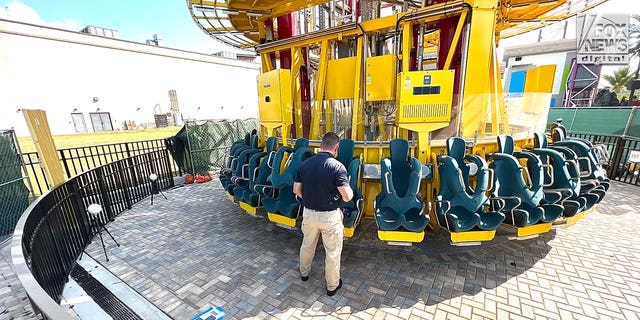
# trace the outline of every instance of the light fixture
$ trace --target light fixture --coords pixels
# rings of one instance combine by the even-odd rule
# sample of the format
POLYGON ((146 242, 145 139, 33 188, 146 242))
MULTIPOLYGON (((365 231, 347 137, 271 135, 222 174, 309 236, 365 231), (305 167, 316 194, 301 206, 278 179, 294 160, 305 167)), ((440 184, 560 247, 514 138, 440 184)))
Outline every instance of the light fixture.
POLYGON ((523 9, 528 7, 531 5, 528 3, 519 3, 515 4, 512 4, 510 5, 511 9, 523 9))
POLYGON ((151 205, 153 205, 154 197, 155 194, 161 194, 167 201, 167 197, 164 194, 160 189, 158 185, 158 175, 155 173, 151 173, 148 178, 151 182, 151 205))
POLYGON ((87 210, 91 215, 96 216, 102 211, 102 208, 100 204, 95 204, 95 203, 88 206, 87 210))
POLYGON ((97 107, 96 112, 99 112, 100 110, 100 108, 98 108, 97 107))
POLYGON ((74 108, 72 112, 75 112, 79 109, 76 108, 74 108))
POLYGON ((102 234, 103 229, 115 243, 119 248, 119 244, 112 235, 100 219, 99 216, 103 209, 100 204, 95 203, 87 206, 87 211, 89 214, 89 222, 91 230, 91 237, 98 233, 105 256, 107 263, 109 260, 104 241, 102 234))
POLYGON ((544 0, 546 1, 541 1, 536 4, 539 6, 549 6, 557 3, 559 1, 557 0, 544 0))

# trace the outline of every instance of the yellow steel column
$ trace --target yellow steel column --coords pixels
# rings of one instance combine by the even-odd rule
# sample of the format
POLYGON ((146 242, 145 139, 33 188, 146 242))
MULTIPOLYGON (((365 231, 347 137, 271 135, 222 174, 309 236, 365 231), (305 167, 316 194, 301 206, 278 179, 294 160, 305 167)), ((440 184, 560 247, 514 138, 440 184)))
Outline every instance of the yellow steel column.
POLYGON ((334 115, 333 108, 333 102, 331 101, 325 101, 324 105, 325 125, 325 130, 326 132, 333 131, 334 123, 333 119, 334 115))
POLYGON ((319 129, 320 123, 320 119, 322 116, 322 109, 324 98, 325 85, 327 74, 327 69, 330 49, 328 40, 323 40, 321 44, 319 65, 318 69, 317 80, 314 97, 312 112, 312 120, 310 134, 310 139, 320 139, 320 134, 319 129))
POLYGON ((498 0, 466 0, 473 8, 473 12, 471 16, 470 29, 468 43, 468 51, 466 54, 466 66, 464 82, 464 88, 461 123, 461 129, 463 137, 471 138, 478 132, 485 129, 483 127, 483 119, 486 119, 486 115, 490 97, 489 92, 489 81, 491 69, 491 62, 493 58, 492 48, 494 44, 495 34, 495 27, 496 9, 498 4, 498 0))
POLYGON ((296 126, 294 130, 297 138, 303 137, 302 108, 302 103, 300 82, 300 69, 304 62, 304 58, 300 47, 293 47, 292 50, 292 65, 291 69, 292 75, 292 88, 294 92, 293 102, 295 122, 296 126))
POLYGON ((359 37, 357 41, 355 75, 354 94, 352 116, 352 125, 351 138, 354 140, 364 140, 364 123, 363 106, 364 100, 362 96, 362 73, 363 59, 364 41, 363 37, 359 37))
POLYGON ((262 68, 261 72, 263 73, 271 71, 274 69, 274 66, 272 66, 271 59, 269 54, 261 54, 261 62, 262 68))
POLYGON ((411 48, 413 44, 413 33, 412 26, 409 22, 403 25, 402 49, 402 72, 408 72, 410 68, 410 64, 411 48))
POLYGON ((27 123, 30 132, 38 153, 38 158, 41 166, 49 183, 49 189, 65 181, 63 170, 59 159, 57 150, 50 131, 45 111, 41 110, 36 110, 22 109, 23 114, 27 123))

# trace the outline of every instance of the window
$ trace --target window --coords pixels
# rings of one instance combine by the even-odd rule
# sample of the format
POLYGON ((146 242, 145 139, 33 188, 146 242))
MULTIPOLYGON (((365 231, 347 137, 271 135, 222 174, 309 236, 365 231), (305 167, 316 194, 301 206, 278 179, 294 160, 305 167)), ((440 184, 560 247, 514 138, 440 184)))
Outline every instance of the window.
POLYGON ((85 132, 87 132, 87 129, 83 113, 71 113, 71 116, 72 120, 75 130, 76 133, 85 132))
POLYGON ((98 113, 90 113, 90 116, 94 132, 105 131, 113 131, 113 129, 110 117, 110 113, 106 112, 102 112, 98 113))

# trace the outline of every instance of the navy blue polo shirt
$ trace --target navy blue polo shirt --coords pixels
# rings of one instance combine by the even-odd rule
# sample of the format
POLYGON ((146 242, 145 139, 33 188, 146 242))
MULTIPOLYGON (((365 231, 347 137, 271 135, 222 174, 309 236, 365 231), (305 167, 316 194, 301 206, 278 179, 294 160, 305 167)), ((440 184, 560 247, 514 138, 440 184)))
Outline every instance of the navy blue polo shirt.
POLYGON ((336 160, 331 153, 325 152, 319 152, 319 153, 304 161, 298 168, 296 173, 295 182, 302 183, 303 205, 306 208, 318 211, 330 211, 335 210, 339 207, 342 197, 337 188, 349 185, 347 172, 343 164, 336 160))

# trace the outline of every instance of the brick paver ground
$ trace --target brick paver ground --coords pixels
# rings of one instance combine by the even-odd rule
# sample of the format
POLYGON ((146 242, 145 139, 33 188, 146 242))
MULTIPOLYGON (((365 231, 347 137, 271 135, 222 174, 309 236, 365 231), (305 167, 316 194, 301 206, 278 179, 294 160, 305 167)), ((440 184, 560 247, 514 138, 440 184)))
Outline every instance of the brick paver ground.
POLYGON ((0 242, 0 320, 7 320, 11 319, 16 320, 36 318, 24 290, 12 269, 10 262, 10 239, 5 239, 0 242))
POLYGON ((357 237, 345 243, 342 264, 343 289, 331 298, 325 295, 323 268, 324 252, 319 248, 309 282, 301 282, 297 269, 297 255, 301 236, 247 215, 225 198, 216 180, 202 185, 192 185, 165 192, 170 200, 158 199, 153 207, 147 199, 119 217, 109 228, 122 246, 118 248, 108 239, 111 260, 107 263, 96 241, 86 251, 171 316, 178 319, 187 319, 208 306, 222 306, 231 318, 303 318, 314 317, 352 319, 586 319, 638 319, 640 314, 640 194, 638 187, 614 183, 607 197, 597 210, 572 227, 555 230, 538 238, 520 241, 507 241, 504 235, 492 243, 478 247, 454 248, 443 244, 444 233, 428 236, 424 243, 410 248, 390 247, 375 238, 375 224, 368 220, 357 233, 357 237))

